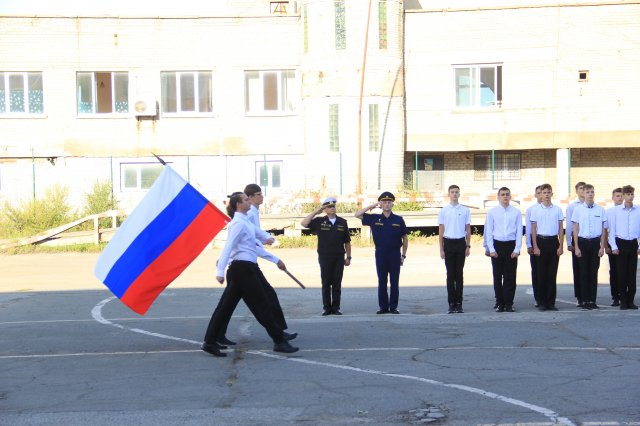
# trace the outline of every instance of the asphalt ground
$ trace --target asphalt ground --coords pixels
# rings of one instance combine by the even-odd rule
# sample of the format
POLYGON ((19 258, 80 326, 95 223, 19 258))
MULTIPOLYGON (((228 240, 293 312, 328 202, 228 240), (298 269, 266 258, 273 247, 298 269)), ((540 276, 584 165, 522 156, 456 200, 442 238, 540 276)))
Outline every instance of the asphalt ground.
POLYGON ((520 425, 640 425, 640 313, 610 307, 606 256, 601 263, 598 311, 581 311, 575 307, 569 256, 564 255, 559 269, 558 312, 539 312, 533 307, 527 256, 519 258, 516 313, 494 313, 490 263, 476 244, 465 268, 465 314, 447 314, 444 266, 435 246, 411 246, 401 276, 399 315, 378 315, 373 251, 367 247, 353 250, 354 264, 345 270, 342 309, 345 315, 322 317, 318 263, 313 249, 273 250, 308 288, 304 291, 273 265, 262 263, 262 268, 277 291, 291 330, 300 334, 293 342, 301 351, 287 357, 275 353, 266 333, 241 303, 229 327, 228 337, 239 342, 226 358, 213 358, 198 349, 211 314, 223 289, 213 279, 217 250, 208 249, 165 291, 143 318, 131 312, 91 275, 97 254, 74 254, 0 256, 0 425, 179 425, 373 424, 520 425), (427 424, 427 415, 442 416, 427 424))

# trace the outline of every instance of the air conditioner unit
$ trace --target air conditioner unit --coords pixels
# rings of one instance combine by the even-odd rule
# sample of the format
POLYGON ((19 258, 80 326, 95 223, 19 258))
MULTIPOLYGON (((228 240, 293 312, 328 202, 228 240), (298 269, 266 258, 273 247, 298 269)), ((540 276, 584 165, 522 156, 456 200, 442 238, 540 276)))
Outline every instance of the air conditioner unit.
POLYGON ((158 116, 158 102, 154 99, 142 99, 134 102, 134 114, 136 117, 151 116, 158 116))

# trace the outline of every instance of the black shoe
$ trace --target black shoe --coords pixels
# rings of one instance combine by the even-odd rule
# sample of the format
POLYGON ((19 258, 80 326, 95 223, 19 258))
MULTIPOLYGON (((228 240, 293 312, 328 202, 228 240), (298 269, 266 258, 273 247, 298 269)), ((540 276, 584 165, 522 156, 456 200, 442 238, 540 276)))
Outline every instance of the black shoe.
POLYGON ((590 302, 584 302, 581 304, 581 308, 584 312, 584 310, 591 310, 591 306, 590 302))
POLYGON ((582 308, 584 304, 583 301, 582 302, 579 298, 576 304, 576 307, 582 308))
POLYGON ((547 307, 543 305, 540 305, 538 308, 539 311, 543 312, 547 310, 547 307))
POLYGON ((452 314, 456 312, 456 307, 458 307, 454 304, 449 304, 448 314, 452 314))
POLYGON ((388 311, 392 314, 400 314, 400 312, 396 309, 391 309, 388 311))
POLYGON ((380 310, 375 313, 378 314, 385 314, 389 313, 389 310, 387 309, 380 309, 380 310))
POLYGON ((547 310, 554 311, 558 311, 558 308, 554 305, 552 305, 548 307, 547 310))
POLYGON ((629 305, 628 303, 628 308, 633 310, 637 310, 638 308, 638 306, 632 303, 630 303, 629 305))
MULTIPOLYGON (((218 339, 216 342, 217 344, 221 346, 230 345, 236 345, 236 342, 230 340, 224 336, 223 337, 218 339)), ((225 347, 224 349, 226 349, 225 347)))
POLYGON ((290 345, 287 341, 285 341, 278 343, 274 343, 273 351, 276 352, 288 353, 292 353, 296 352, 300 349, 298 348, 290 345))
POLYGON ((504 312, 505 309, 504 306, 505 305, 499 304, 495 310, 497 312, 504 312))
POLYGON ((591 305, 590 304, 592 310, 596 309, 594 310, 596 310, 600 309, 598 305, 594 302, 592 302, 591 305))
POLYGON ((628 305, 624 302, 621 302, 620 305, 620 310, 627 310, 629 309, 628 305))
POLYGON ((455 313, 464 313, 464 311, 461 304, 457 304, 455 309, 455 313))
POLYGON ((496 302, 493 307, 494 310, 498 308, 500 305, 498 302, 496 302))
POLYGON ((539 308, 539 306, 540 306, 538 302, 537 301, 534 305, 535 308, 539 308))
POLYGON ((620 302, 619 299, 613 299, 613 300, 610 306, 614 307, 619 306, 620 306, 620 302))
POLYGON ((505 311, 508 312, 515 312, 515 311, 512 305, 508 305, 505 307, 505 311))
POLYGON ((332 309, 332 314, 335 315, 343 315, 341 311, 339 310, 341 309, 334 309, 333 311, 332 309))
POLYGON ((332 314, 332 311, 328 309, 327 309, 323 310, 323 311, 321 315, 323 316, 327 316, 332 314))
POLYGON ((297 337, 298 333, 290 333, 283 331, 283 339, 284 337, 285 341, 289 341, 294 339, 297 337))
POLYGON ((201 345, 201 349, 206 352, 216 357, 226 357, 225 353, 220 352, 221 347, 218 344, 214 343, 204 343, 201 345))

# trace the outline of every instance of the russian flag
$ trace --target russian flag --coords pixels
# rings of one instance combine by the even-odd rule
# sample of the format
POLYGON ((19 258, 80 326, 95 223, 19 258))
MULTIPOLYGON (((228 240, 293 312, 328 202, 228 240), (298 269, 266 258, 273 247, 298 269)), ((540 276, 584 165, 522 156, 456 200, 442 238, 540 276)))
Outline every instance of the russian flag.
POLYGON ((138 314, 144 315, 158 295, 194 260, 215 236, 228 223, 229 218, 211 203, 191 185, 166 164, 163 171, 134 211, 130 214, 102 252, 96 264, 94 273, 123 303, 138 314))

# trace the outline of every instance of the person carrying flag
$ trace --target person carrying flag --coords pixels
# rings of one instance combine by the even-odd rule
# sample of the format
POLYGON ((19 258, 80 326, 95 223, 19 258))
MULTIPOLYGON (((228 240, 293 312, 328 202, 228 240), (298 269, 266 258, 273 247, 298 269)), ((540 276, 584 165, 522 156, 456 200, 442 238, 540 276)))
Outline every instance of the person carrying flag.
POLYGON ((282 328, 278 326, 270 308, 268 298, 258 274, 256 241, 267 242, 270 238, 269 234, 256 228, 246 217, 251 205, 245 193, 234 193, 229 200, 227 211, 232 220, 229 224, 227 240, 217 265, 216 280, 221 284, 225 282, 224 273, 228 263, 227 278, 228 283, 225 297, 221 297, 217 307, 210 321, 202 346, 202 350, 215 356, 227 356, 219 350, 226 348, 216 342, 217 337, 221 335, 221 329, 225 324, 223 319, 231 316, 239 300, 242 299, 255 317, 265 329, 274 342, 274 352, 293 353, 299 349, 290 345, 282 328))

